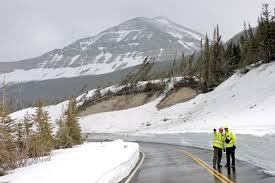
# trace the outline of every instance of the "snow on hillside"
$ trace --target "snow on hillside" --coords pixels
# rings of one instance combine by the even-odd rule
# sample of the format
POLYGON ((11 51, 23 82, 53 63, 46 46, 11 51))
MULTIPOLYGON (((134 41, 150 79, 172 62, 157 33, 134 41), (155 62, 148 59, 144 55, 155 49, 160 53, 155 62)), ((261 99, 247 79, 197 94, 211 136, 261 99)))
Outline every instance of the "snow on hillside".
MULTIPOLYGON (((160 99, 136 108, 119 111, 95 114, 81 118, 80 121, 82 126, 86 132, 97 133, 112 133, 111 138, 115 133, 119 137, 131 140, 169 143, 183 145, 195 146, 212 149, 212 129, 220 127, 228 123, 230 128, 237 136, 237 145, 236 155, 237 159, 243 160, 251 163, 264 169, 267 174, 275 175, 275 153, 273 149, 275 148, 275 125, 274 121, 275 117, 275 61, 253 69, 244 75, 237 73, 230 78, 211 92, 206 94, 202 94, 187 102, 178 104, 165 109, 159 110, 155 107, 160 99)), ((103 135, 108 138, 106 134, 103 135)))
POLYGON ((127 176, 135 166, 139 158, 139 148, 138 144, 134 143, 123 142, 122 140, 116 140, 118 141, 99 143, 87 143, 71 149, 57 150, 53 152, 50 161, 43 162, 26 167, 13 170, 10 174, 0 177, 0 182, 19 183, 60 183, 64 182, 69 183, 74 183, 78 182, 85 183, 103 183, 118 182, 127 176))
POLYGON ((221 126, 227 123, 233 128, 236 133, 243 134, 263 135, 273 133, 275 133, 274 113, 275 109, 275 62, 263 65, 253 69, 245 75, 237 73, 215 89, 214 91, 206 94, 202 94, 187 102, 178 104, 165 109, 159 110, 155 107, 160 99, 139 107, 118 111, 96 114, 84 117, 80 119, 82 125, 86 131, 107 132, 133 132, 137 131, 145 133, 150 133, 154 132, 158 133, 177 132, 206 132, 215 127, 221 126), (141 123, 149 122, 153 125, 144 128, 141 123))
MULTIPOLYGON (((49 121, 55 125, 56 122, 61 118, 68 106, 69 101, 67 100, 56 105, 44 106, 46 107, 44 109, 48 112, 50 119, 49 121)), ((29 108, 23 109, 10 114, 11 118, 17 121, 21 121, 23 120, 25 115, 31 115, 35 114, 36 109, 35 107, 31 107, 29 108)), ((94 89, 77 97, 76 96, 77 106, 80 107, 86 101, 91 99, 92 98, 93 98, 96 93, 96 89, 94 89)), ((125 85, 113 85, 115 86, 111 86, 101 89, 100 92, 101 96, 108 94, 108 92, 115 94, 124 89, 125 85)), ((136 90, 138 91, 142 91, 146 86, 148 82, 149 81, 141 81, 137 83, 136 90)), ((171 89, 173 87, 173 83, 175 83, 179 82, 185 78, 183 77, 175 77, 168 87, 167 86, 167 91, 171 89)), ((155 84, 163 82, 160 80, 151 80, 150 83, 155 83, 155 84)), ((198 79, 194 77, 193 79, 197 80, 198 82, 198 79)), ((168 79, 167 79, 163 81, 168 81, 168 79)))
MULTIPOLYGON (((55 79, 62 78, 68 78, 81 76, 88 75, 97 75, 104 74, 116 71, 116 66, 130 67, 138 65, 142 63, 145 57, 141 56, 137 56, 133 58, 131 57, 123 58, 125 59, 121 60, 118 57, 117 61, 115 61, 111 63, 95 63, 73 68, 74 67, 52 68, 40 68, 27 70, 19 69, 13 71, 13 72, 2 74, 3 76, 0 75, 0 79, 3 79, 5 77, 6 82, 15 83, 30 81, 35 81, 55 79)), ((99 56, 98 59, 102 57, 107 58, 105 59, 110 58, 110 53, 103 53, 105 54, 99 56)))
MULTIPOLYGON (((46 106, 45 109, 48 112, 50 119, 49 121, 53 124, 53 127, 54 133, 57 129, 57 123, 59 119, 61 119, 62 116, 67 108, 69 101, 65 101, 56 105, 46 106)), ((20 121, 24 120, 24 117, 27 115, 31 115, 35 114, 36 108, 29 107, 31 108, 28 108, 15 112, 11 114, 10 115, 11 118, 19 122, 20 121)))

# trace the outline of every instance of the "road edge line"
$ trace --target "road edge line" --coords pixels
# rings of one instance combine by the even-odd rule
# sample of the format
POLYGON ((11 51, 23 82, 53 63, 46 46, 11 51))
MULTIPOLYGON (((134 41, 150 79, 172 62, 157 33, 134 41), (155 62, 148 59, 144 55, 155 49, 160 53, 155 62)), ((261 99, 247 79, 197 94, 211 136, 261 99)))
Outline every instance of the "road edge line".
POLYGON ((125 181, 121 181, 125 183, 130 183, 130 181, 131 181, 133 177, 136 173, 142 164, 145 158, 145 155, 141 150, 140 153, 142 156, 139 162, 138 163, 131 172, 128 176, 127 176, 125 181))

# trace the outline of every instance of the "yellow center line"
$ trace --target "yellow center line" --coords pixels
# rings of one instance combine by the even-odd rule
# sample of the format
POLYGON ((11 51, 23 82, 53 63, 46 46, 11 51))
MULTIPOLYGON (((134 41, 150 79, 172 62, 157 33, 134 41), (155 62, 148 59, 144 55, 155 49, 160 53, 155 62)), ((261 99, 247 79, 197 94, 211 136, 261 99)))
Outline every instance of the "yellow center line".
POLYGON ((210 169, 205 165, 190 154, 186 152, 184 152, 186 155, 190 157, 203 167, 207 169, 205 170, 207 170, 213 175, 217 178, 223 183, 224 183, 228 182, 224 180, 223 177, 218 176, 215 172, 210 169))
POLYGON ((221 177, 226 181, 231 183, 235 183, 228 178, 215 169, 210 166, 205 162, 199 158, 194 155, 190 153, 191 157, 192 156, 202 163, 206 166, 208 167, 208 169, 212 170, 214 173, 221 177))
POLYGON ((222 182, 225 183, 234 183, 234 182, 216 170, 211 167, 205 162, 191 153, 188 152, 182 149, 178 149, 178 150, 183 152, 186 155, 190 157, 203 167, 205 168, 212 174, 222 182))

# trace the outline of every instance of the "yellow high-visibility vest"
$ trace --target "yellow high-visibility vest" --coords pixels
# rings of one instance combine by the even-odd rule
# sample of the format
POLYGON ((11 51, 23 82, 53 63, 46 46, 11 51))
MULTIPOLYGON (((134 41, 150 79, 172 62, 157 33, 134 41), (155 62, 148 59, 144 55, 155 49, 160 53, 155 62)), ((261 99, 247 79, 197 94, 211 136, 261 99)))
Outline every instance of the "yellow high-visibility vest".
POLYGON ((225 133, 225 141, 227 139, 231 141, 228 143, 224 143, 226 144, 226 148, 233 147, 235 144, 236 140, 236 136, 234 135, 235 134, 230 131, 229 131, 225 133))
POLYGON ((214 136, 213 143, 212 142, 213 147, 218 147, 216 148, 224 149, 224 138, 223 134, 218 132, 214 132, 214 136))

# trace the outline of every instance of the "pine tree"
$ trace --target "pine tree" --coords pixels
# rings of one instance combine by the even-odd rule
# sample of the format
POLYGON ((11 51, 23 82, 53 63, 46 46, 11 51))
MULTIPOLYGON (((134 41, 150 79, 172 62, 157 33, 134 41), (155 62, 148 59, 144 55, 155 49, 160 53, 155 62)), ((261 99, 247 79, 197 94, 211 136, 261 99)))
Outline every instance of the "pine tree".
POLYGON ((186 60, 185 55, 183 51, 182 56, 182 58, 181 59, 178 67, 176 67, 176 70, 177 74, 182 75, 184 75, 184 73, 187 63, 186 65, 186 61, 185 58, 186 60))
POLYGON ((244 29, 243 33, 240 38, 240 42, 241 54, 241 61, 240 68, 242 68, 246 66, 247 64, 247 57, 249 41, 248 33, 246 24, 244 21, 244 29))
POLYGON ((8 170, 16 167, 16 143, 14 137, 15 128, 15 124, 13 120, 9 117, 8 112, 8 107, 6 106, 5 87, 5 82, 3 82, 3 86, 2 88, 3 92, 2 96, 2 100, 0 103, 0 174, 3 174, 8 170))
POLYGON ((17 147, 19 151, 19 152, 23 152, 25 147, 25 139, 24 128, 24 124, 19 122, 18 124, 17 122, 16 129, 16 139, 17 147))
POLYGON ((32 116, 27 113, 24 117, 23 123, 24 135, 24 149, 27 155, 26 156, 30 157, 34 157, 38 156, 38 153, 34 153, 31 148, 32 144, 33 137, 35 134, 33 128, 34 122, 33 124, 32 116))
POLYGON ((69 136, 72 138, 73 144, 80 144, 82 143, 81 130, 80 126, 78 122, 77 114, 77 110, 76 99, 73 97, 72 97, 69 102, 67 114, 66 120, 66 124, 68 128, 69 132, 69 136))
POLYGON ((194 59, 196 52, 195 50, 193 53, 188 59, 187 65, 185 71, 186 69, 186 74, 189 75, 193 75, 194 71, 193 69, 194 59))
POLYGON ((275 7, 274 9, 274 14, 273 14, 270 27, 271 27, 270 29, 271 35, 270 33, 271 38, 270 36, 271 42, 270 40, 271 44, 271 56, 270 60, 273 61, 275 60, 275 7))
POLYGON ((2 101, 0 103, 0 112, 1 110, 0 117, 0 127, 6 132, 10 134, 13 134, 15 131, 15 124, 14 120, 10 118, 9 114, 9 110, 7 106, 7 102, 5 94, 5 81, 3 82, 2 91, 2 98, 1 96, 2 101))
POLYGON ((69 133, 69 129, 64 119, 64 117, 62 117, 58 122, 58 130, 55 137, 55 143, 56 141, 55 146, 57 148, 69 148, 73 146, 73 141, 72 137, 70 137, 69 133))
POLYGON ((209 70, 210 56, 210 52, 209 39, 207 35, 206 34, 205 40, 203 52, 203 58, 202 56, 203 60, 202 58, 203 63, 202 66, 203 64, 202 69, 203 67, 202 71, 202 75, 203 79, 206 84, 207 88, 209 85, 209 70))
POLYGON ((224 53, 224 62, 222 70, 225 77, 226 78, 230 77, 239 66, 240 65, 241 57, 241 52, 239 44, 235 44, 232 42, 230 42, 227 47, 224 53))
POLYGON ((33 129, 34 122, 33 124, 32 117, 32 116, 27 113, 24 117, 24 120, 23 121, 25 133, 26 139, 30 138, 33 133, 34 133, 32 127, 33 129))
POLYGON ((48 113, 42 108, 44 107, 43 102, 39 100, 36 105, 36 111, 34 116, 33 114, 33 119, 35 124, 36 124, 38 134, 37 134, 42 146, 41 148, 42 150, 42 154, 47 154, 52 150, 54 145, 54 141, 52 133, 52 127, 50 123, 49 122, 49 118, 48 113))
POLYGON ((273 43, 275 38, 274 38, 273 25, 271 17, 271 13, 269 9, 269 5, 267 4, 263 4, 262 7, 262 12, 260 18, 259 17, 258 28, 256 34, 259 47, 260 57, 260 58, 264 60, 264 62, 270 62, 273 54, 271 49, 275 46, 271 44, 273 43))
POLYGON ((217 38, 216 29, 215 27, 213 37, 210 47, 210 53, 209 66, 209 70, 208 75, 209 73, 208 79, 209 77, 209 82, 208 82, 210 87, 214 87, 217 79, 217 73, 216 75, 217 71, 216 69, 217 67, 217 44, 216 46, 217 38))
POLYGON ((210 52, 209 72, 209 83, 210 87, 214 87, 218 85, 222 80, 222 74, 223 76, 222 70, 222 66, 224 63, 223 59, 224 57, 224 51, 223 44, 221 40, 221 36, 219 32, 219 27, 217 26, 214 30, 213 38, 211 43, 210 52))

